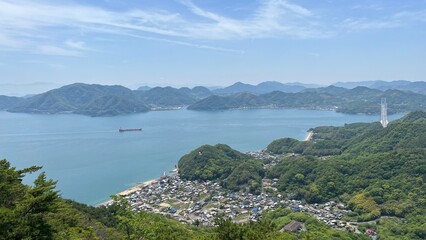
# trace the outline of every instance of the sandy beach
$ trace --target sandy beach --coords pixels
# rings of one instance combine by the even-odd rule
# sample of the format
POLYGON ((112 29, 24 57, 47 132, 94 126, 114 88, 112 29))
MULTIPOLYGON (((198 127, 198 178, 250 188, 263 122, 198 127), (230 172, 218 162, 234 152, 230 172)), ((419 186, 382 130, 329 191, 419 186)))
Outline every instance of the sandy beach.
POLYGON ((309 131, 304 141, 310 141, 312 139, 314 132, 313 131, 309 131))
MULTIPOLYGON (((118 195, 125 196, 129 195, 139 190, 144 187, 148 186, 152 184, 157 183, 160 178, 156 179, 154 179, 146 181, 128 189, 123 191, 119 193, 118 194, 118 195)), ((176 168, 172 170, 169 172, 175 174, 178 172, 178 169, 176 168)))
POLYGON ((123 191, 119 193, 118 194, 118 195, 125 196, 129 195, 139 190, 143 187, 148 186, 157 182, 157 180, 155 179, 147 181, 146 181, 133 187, 123 191))

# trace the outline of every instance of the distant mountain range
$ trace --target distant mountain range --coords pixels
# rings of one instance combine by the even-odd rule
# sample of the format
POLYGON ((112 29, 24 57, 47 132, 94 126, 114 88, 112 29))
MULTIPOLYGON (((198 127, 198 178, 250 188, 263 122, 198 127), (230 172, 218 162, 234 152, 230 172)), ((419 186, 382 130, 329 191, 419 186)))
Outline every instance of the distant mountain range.
POLYGON ((335 86, 347 88, 349 89, 361 86, 381 90, 383 91, 391 89, 406 91, 410 91, 418 93, 426 94, 426 82, 422 81, 410 82, 412 81, 401 80, 391 81, 391 82, 379 80, 374 80, 376 81, 371 81, 349 82, 340 82, 333 84, 335 86))
POLYGON ((219 95, 223 95, 239 93, 248 92, 246 93, 261 94, 268 93, 273 91, 290 92, 290 93, 294 92, 298 92, 302 91, 307 88, 301 84, 284 84, 279 82, 271 81, 266 81, 268 82, 263 82, 257 85, 253 85, 247 84, 240 82, 238 82, 230 86, 220 89, 213 90, 213 93, 219 95))
POLYGON ((375 114, 379 113, 380 107, 380 101, 382 97, 386 97, 388 104, 388 113, 406 112, 414 110, 426 110, 426 95, 396 90, 390 90, 382 91, 365 87, 357 87, 353 89, 346 89, 333 86, 315 89, 309 89, 302 92, 294 93, 286 93, 278 91, 259 95, 255 95, 250 93, 241 93, 228 96, 210 96, 189 106, 188 109, 193 110, 213 111, 216 110, 241 109, 250 108, 292 108, 315 109, 333 110, 344 113, 353 114, 363 113, 366 114, 375 114))
MULTIPOLYGON (((194 88, 200 90, 199 88, 202 88, 203 95, 198 95, 205 97, 212 94, 219 95, 226 95, 245 92, 256 94, 260 94, 267 93, 274 91, 291 92, 299 92, 304 90, 308 88, 312 88, 321 87, 320 85, 312 84, 296 83, 298 82, 292 83, 282 83, 274 81, 267 81, 261 83, 257 85, 253 85, 240 82, 237 82, 227 87, 221 88, 216 88, 211 90, 205 87, 199 87, 199 86, 194 88)), ((148 91, 153 88, 146 86, 141 86, 136 90, 143 91, 148 91)), ((179 89, 185 89, 184 87, 179 89)))
MULTIPOLYGON (((389 113, 404 112, 415 110, 425 110, 426 95, 420 93, 426 93, 426 82, 411 82, 403 81, 387 82, 379 81, 363 82, 358 84, 368 84, 373 87, 356 87, 351 89, 335 86, 310 88, 306 85, 297 83, 285 84, 271 81, 253 85, 238 82, 228 87, 213 90, 200 86, 192 88, 154 87, 142 87, 137 90, 131 90, 122 86, 107 86, 91 84, 76 83, 35 95, 20 97, 0 96, 0 110, 14 112, 51 114, 62 113, 72 113, 93 116, 111 116, 134 113, 146 112, 152 110, 174 109, 187 106, 191 110, 202 110, 206 111, 245 108, 297 108, 334 110, 346 113, 365 113, 369 114, 378 113, 378 106, 381 97, 387 97, 389 113), (415 89, 418 93, 414 93, 409 89, 415 89), (397 86, 400 90, 391 90, 397 86)), ((349 87, 356 83, 348 83, 347 87, 349 87)))

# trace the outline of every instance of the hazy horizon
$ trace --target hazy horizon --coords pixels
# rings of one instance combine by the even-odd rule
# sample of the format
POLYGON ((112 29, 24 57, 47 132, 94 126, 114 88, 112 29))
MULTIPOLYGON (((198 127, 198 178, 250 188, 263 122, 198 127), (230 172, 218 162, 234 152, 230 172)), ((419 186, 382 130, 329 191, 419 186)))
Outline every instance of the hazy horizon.
MULTIPOLYGON (((31 95, 43 93, 47 91, 59 88, 74 83, 68 83, 64 84, 49 82, 35 82, 33 83, 16 84, 14 83, 0 83, 0 95, 9 96, 23 97, 31 95)), ((176 88, 187 87, 192 88, 197 86, 201 86, 206 87, 212 89, 224 88, 232 85, 238 82, 241 82, 246 84, 257 85, 264 82, 268 82, 269 81, 264 81, 256 83, 248 83, 241 81, 237 81, 228 85, 218 86, 220 85, 201 85, 191 84, 187 85, 183 84, 161 84, 155 85, 151 83, 144 83, 129 85, 121 85, 128 88, 132 90, 136 90, 140 87, 172 87, 176 88)), ((337 83, 341 83, 343 82, 336 82, 329 84, 304 83, 300 82, 280 82, 284 84, 295 84, 316 85, 319 87, 323 87, 332 85, 337 83)), ((358 81, 348 81, 343 83, 370 82, 368 81, 385 81, 383 80, 362 80, 358 81)), ((75 83, 94 84, 98 84, 100 83, 80 82, 76 82, 75 83)), ((103 85, 119 85, 121 84, 100 84, 103 85)), ((399 81, 401 80, 390 80, 385 82, 399 81)), ((280 81, 274 81, 270 80, 273 82, 278 82, 280 81)), ((408 80, 402 80, 403 81, 410 81, 408 80)))

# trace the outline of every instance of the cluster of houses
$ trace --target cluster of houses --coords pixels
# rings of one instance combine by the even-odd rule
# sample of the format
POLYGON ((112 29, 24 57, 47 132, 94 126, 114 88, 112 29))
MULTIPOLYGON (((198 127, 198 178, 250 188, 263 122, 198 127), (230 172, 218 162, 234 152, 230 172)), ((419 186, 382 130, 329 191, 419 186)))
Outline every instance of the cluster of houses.
MULTIPOLYGON (((221 187, 217 182, 211 181, 202 182, 181 180, 176 170, 173 175, 165 175, 159 179, 135 187, 120 194, 127 198, 131 204, 133 211, 138 212, 143 210, 167 216, 175 219, 183 223, 198 225, 211 226, 215 225, 215 219, 216 215, 221 214, 232 219, 234 222, 241 223, 249 221, 257 221, 264 211, 280 208, 289 208, 296 212, 305 212, 332 227, 344 230, 348 230, 358 232, 357 223, 341 221, 343 216, 351 213, 344 204, 331 201, 324 204, 307 204, 306 202, 298 200, 292 200, 291 194, 286 196, 281 195, 277 189, 279 179, 262 179, 262 193, 258 195, 242 192, 231 192, 221 187)), ((259 159, 270 159, 264 163, 264 168, 269 168, 277 164, 280 159, 263 151, 248 152, 248 154, 259 159)), ((281 231, 306 231, 304 224, 296 221, 293 221, 283 227, 281 231)), ((378 238, 374 231, 367 233, 373 239, 378 238)))
MULTIPOLYGON (((348 211, 344 205, 334 202, 330 202, 323 204, 308 204, 302 201, 296 200, 289 200, 280 194, 274 191, 257 195, 241 192, 230 192, 222 188, 218 183, 211 181, 203 182, 182 180, 177 173, 171 176, 165 176, 144 186, 140 186, 137 190, 125 195, 131 204, 133 211, 137 212, 142 210, 156 213, 171 217, 185 223, 209 226, 213 226, 216 214, 223 214, 237 222, 255 221, 261 216, 264 211, 278 208, 289 207, 294 211, 305 212, 315 216, 320 220, 331 226, 339 228, 346 228, 346 223, 340 220, 348 211)), ((266 181, 264 184, 268 186, 272 186, 276 185, 277 179, 266 181)))
POLYGON ((222 213, 238 222, 244 222, 250 220, 256 220, 264 210, 276 207, 276 202, 271 199, 267 199, 267 196, 242 193, 231 193, 221 188, 220 184, 210 181, 205 182, 191 181, 184 181, 177 175, 172 176, 164 176, 157 181, 145 186, 141 186, 139 190, 125 196, 129 201, 134 211, 139 211, 143 210, 161 214, 174 218, 182 222, 202 224, 208 226, 214 225, 215 215, 222 213))

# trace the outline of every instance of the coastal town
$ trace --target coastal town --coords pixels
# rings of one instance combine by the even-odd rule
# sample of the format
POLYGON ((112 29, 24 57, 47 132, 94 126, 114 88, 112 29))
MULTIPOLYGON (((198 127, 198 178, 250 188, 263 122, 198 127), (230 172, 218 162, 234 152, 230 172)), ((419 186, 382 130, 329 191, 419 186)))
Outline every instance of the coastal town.
MULTIPOLYGON (((262 179, 262 193, 258 195, 244 192, 231 192, 221 187, 219 183, 212 181, 189 181, 181 179, 176 169, 167 175, 165 173, 161 178, 146 182, 121 193, 130 203, 133 211, 138 212, 142 210, 159 214, 175 219, 183 223, 196 225, 209 226, 214 226, 215 215, 222 214, 230 218, 237 223, 242 223, 250 221, 258 221, 265 211, 283 208, 288 208, 292 211, 297 212, 305 212, 315 217, 319 220, 334 228, 360 233, 356 222, 347 222, 342 220, 343 216, 352 213, 344 204, 332 201, 322 204, 309 204, 303 201, 291 199, 287 196, 281 195, 277 189, 278 179, 262 179)), ((276 164, 279 160, 276 156, 271 155, 262 151, 246 153, 254 157, 260 159, 270 159, 267 164, 264 164, 264 168, 269 168, 276 164)), ((303 227, 293 229, 299 232, 303 227)))

